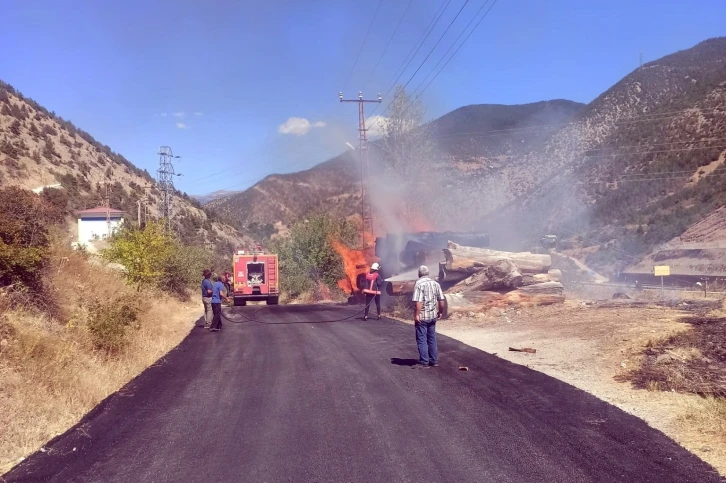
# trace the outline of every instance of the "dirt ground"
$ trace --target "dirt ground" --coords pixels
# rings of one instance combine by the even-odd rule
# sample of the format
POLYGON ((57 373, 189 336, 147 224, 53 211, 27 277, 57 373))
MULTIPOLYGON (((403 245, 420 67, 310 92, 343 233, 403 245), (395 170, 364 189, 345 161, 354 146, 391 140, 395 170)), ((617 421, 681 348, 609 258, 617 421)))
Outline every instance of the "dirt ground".
POLYGON ((678 320, 693 313, 694 303, 684 305, 676 301, 670 308, 648 303, 618 306, 609 301, 601 305, 590 300, 574 299, 570 297, 564 305, 523 309, 493 310, 487 313, 441 321, 438 328, 440 333, 500 357, 550 375, 588 392, 644 420, 653 427, 660 430, 716 468, 722 475, 726 475, 726 427, 724 421, 726 404, 721 400, 708 399, 695 395, 633 388, 631 382, 617 382, 616 378, 639 366, 644 348, 691 327, 678 320), (537 349, 535 354, 509 351, 509 347, 537 349))

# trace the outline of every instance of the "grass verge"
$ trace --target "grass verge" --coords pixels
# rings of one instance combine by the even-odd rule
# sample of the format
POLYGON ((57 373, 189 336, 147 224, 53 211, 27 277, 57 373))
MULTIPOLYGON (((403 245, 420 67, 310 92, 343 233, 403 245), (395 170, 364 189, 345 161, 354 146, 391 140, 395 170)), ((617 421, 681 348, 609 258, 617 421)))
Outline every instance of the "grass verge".
POLYGON ((157 293, 137 293, 124 284, 120 276, 99 264, 90 264, 79 254, 57 249, 53 254, 45 283, 48 288, 46 296, 56 301, 59 309, 52 317, 32 307, 15 307, 0 314, 0 428, 0 474, 7 471, 24 457, 42 447, 44 443, 68 429, 107 396, 120 388, 178 344, 188 333, 197 310, 170 297, 157 293))

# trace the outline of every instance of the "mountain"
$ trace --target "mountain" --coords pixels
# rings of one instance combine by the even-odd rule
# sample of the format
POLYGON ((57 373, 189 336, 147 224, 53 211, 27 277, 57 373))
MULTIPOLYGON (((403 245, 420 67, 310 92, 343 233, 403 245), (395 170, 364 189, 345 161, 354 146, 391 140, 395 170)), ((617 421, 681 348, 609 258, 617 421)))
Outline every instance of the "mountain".
MULTIPOLYGON (((688 227, 726 203, 726 167, 722 166, 726 157, 726 38, 714 38, 639 67, 585 106, 561 100, 517 106, 474 105, 460 108, 432 122, 432 130, 439 147, 439 156, 426 164, 431 187, 419 204, 430 224, 437 229, 482 230, 490 233, 495 246, 524 248, 547 232, 558 234, 572 254, 583 257, 596 268, 609 273, 633 263, 651 250, 686 231, 688 227)), ((271 176, 247 191, 219 201, 214 207, 241 224, 252 220, 263 223, 294 221, 313 209, 349 215, 358 212, 359 175, 352 155, 343 155, 302 173, 271 176)), ((385 217, 386 205, 375 207, 377 218, 385 217)))
POLYGON ((203 205, 204 205, 212 201, 239 193, 239 191, 229 190, 219 190, 203 195, 190 195, 190 197, 196 200, 203 205))
MULTIPOLYGON (((15 186, 29 190, 47 186, 59 186, 68 194, 69 208, 75 210, 98 206, 105 196, 107 185, 110 191, 110 205, 127 213, 135 221, 138 209, 137 201, 146 199, 150 217, 160 216, 161 196, 150 173, 138 168, 122 156, 94 139, 91 135, 25 96, 8 84, 0 82, 0 187, 15 186)), ((232 227, 217 220, 196 201, 184 193, 176 192, 173 208, 178 232, 184 241, 195 244, 210 243, 223 251, 230 251, 237 245, 245 242, 246 238, 232 227)))
MULTIPOLYGON (((295 173, 270 175, 249 189, 234 195, 211 201, 208 206, 237 226, 246 226, 252 223, 292 223, 304 217, 307 213, 319 211, 326 212, 339 216, 350 216, 359 212, 360 196, 360 169, 356 154, 349 151, 307 170, 295 173)), ((443 159, 452 156, 458 159, 472 154, 471 147, 475 144, 478 151, 485 150, 510 152, 514 150, 521 151, 525 145, 519 130, 525 131, 534 125, 547 121, 558 125, 572 120, 585 105, 565 100, 555 100, 515 106, 493 105, 474 105, 462 107, 432 121, 432 132, 436 139, 443 159), (481 143, 476 139, 461 134, 483 130, 514 130, 512 134, 507 133, 488 143, 481 143)), ((550 138, 551 133, 543 132, 526 139, 526 147, 539 147, 550 138)), ((376 166, 375 149, 371 149, 372 164, 376 166)), ((378 173, 373 169, 374 183, 378 173)))

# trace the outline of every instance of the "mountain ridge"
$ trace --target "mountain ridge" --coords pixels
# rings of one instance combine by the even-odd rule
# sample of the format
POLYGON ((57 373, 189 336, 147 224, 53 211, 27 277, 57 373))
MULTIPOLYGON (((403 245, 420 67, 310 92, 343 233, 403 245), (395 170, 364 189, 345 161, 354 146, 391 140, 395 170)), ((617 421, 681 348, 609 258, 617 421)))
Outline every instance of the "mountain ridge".
MULTIPOLYGON (((444 207, 437 212, 426 213, 431 225, 440 229, 470 229, 491 231, 493 242, 509 245, 537 239, 545 232, 557 231, 575 248, 592 247, 588 262, 601 269, 613 271, 686 230, 690 224, 726 203, 723 160, 726 143, 717 139, 726 129, 726 38, 720 36, 668 55, 633 70, 584 107, 570 101, 541 101, 560 107, 570 104, 574 108, 562 115, 533 121, 505 122, 492 113, 500 107, 479 108, 484 119, 471 115, 476 109, 466 105, 433 121, 441 155, 427 165, 437 180, 427 198, 429 206, 444 207)), ((342 162, 339 156, 302 173, 300 180, 309 186, 297 186, 296 174, 286 175, 288 191, 273 211, 255 209, 266 201, 259 195, 281 179, 277 174, 244 192, 225 199, 216 206, 238 220, 253 219, 259 223, 290 222, 310 211, 321 210, 350 216, 358 212, 360 186, 353 159, 348 158, 347 186, 329 194, 321 180, 332 175, 326 170, 342 162), (234 205, 243 198, 250 204, 243 212, 235 214, 234 205), (304 194, 298 202, 295 196, 297 192, 304 194)), ((517 106, 502 106, 508 117, 517 106)))

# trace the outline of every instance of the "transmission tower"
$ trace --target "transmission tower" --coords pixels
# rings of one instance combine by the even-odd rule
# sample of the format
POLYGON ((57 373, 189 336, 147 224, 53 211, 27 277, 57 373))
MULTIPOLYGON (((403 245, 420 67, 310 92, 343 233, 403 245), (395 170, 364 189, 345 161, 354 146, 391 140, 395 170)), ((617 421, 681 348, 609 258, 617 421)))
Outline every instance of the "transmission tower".
POLYGON ((365 103, 382 103, 382 97, 379 92, 377 99, 364 100, 362 92, 359 92, 357 99, 344 99, 342 92, 339 92, 339 99, 341 103, 346 102, 353 102, 358 103, 358 107, 359 119, 358 123, 359 139, 359 153, 361 168, 361 217, 362 221, 361 236, 361 245, 364 249, 368 248, 367 243, 366 233, 373 233, 373 227, 372 210, 370 201, 369 168, 367 138, 367 130, 365 120, 365 113, 364 109, 365 103))
POLYGON ((159 157, 159 167, 157 171, 157 185, 162 197, 162 203, 161 214, 165 221, 166 228, 172 228, 173 204, 173 195, 175 190, 173 181, 175 176, 181 176, 175 172, 172 160, 176 158, 180 158, 180 156, 174 156, 170 147, 166 146, 161 146, 158 153, 159 157))

